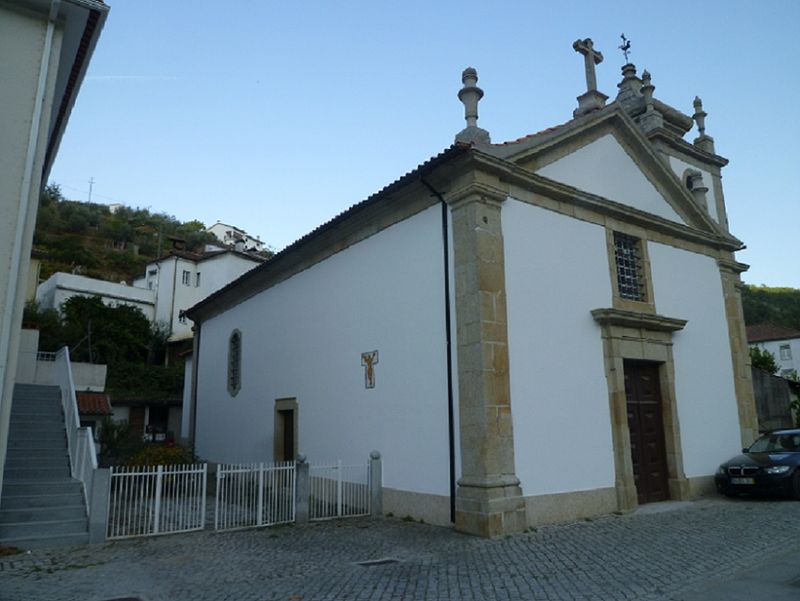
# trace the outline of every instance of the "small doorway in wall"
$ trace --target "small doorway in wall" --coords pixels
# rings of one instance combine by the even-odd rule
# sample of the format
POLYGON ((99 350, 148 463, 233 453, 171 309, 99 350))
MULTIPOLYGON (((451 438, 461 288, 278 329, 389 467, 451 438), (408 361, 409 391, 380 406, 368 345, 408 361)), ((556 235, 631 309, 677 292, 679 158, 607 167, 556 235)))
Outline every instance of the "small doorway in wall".
POLYGON ((297 457, 298 435, 298 406, 296 398, 284 398, 275 400, 274 425, 274 442, 273 455, 275 461, 294 461, 297 457))
POLYGON ((662 401, 660 387, 659 364, 650 362, 624 361, 625 385, 630 446, 636 491, 639 504, 661 501, 669 499, 668 474, 662 401))
POLYGON ((145 427, 145 407, 139 406, 131 406, 129 410, 128 420, 131 436, 139 439, 143 436, 145 427))

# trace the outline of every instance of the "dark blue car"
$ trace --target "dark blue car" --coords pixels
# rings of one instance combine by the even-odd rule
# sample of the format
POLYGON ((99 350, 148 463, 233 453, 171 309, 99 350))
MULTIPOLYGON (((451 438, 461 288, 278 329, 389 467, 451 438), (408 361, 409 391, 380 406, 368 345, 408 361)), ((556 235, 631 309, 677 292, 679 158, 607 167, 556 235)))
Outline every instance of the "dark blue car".
POLYGON ((727 496, 736 496, 740 494, 757 494, 790 496, 800 501, 800 429, 786 429, 770 432, 760 437, 748 448, 744 449, 741 454, 722 464, 715 475, 715 483, 718 491, 727 496))

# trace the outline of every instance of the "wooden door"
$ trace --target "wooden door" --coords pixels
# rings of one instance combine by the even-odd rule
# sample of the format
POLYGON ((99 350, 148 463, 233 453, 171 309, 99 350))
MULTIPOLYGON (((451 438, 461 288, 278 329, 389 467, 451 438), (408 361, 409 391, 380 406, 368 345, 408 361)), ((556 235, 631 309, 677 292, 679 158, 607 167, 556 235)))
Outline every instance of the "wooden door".
POLYGON ((294 436, 295 427, 294 424, 294 410, 281 410, 279 412, 282 423, 283 432, 282 457, 281 461, 291 461, 295 460, 294 447, 295 449, 294 436))
POLYGON ((668 472, 664 436, 663 413, 660 390, 659 365, 652 363, 638 363, 626 361, 624 366, 628 421, 633 468, 638 500, 640 504, 665 500, 669 498, 668 483, 668 472))

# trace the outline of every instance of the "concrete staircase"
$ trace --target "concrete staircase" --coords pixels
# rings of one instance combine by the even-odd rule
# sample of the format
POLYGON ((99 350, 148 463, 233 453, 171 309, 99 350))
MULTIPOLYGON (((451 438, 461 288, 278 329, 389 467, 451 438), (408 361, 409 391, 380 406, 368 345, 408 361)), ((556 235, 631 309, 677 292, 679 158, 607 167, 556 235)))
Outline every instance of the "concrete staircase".
POLYGON ((0 543, 24 549, 89 543, 86 505, 80 480, 71 479, 65 427, 59 388, 55 386, 27 385, 17 384, 14 390, 0 510, 0 543))

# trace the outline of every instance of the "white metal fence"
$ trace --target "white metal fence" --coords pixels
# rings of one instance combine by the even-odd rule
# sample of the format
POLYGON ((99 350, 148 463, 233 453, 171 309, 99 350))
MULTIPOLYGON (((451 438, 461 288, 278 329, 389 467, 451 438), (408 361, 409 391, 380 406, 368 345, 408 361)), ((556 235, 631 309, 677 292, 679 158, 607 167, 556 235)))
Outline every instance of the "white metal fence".
POLYGON ((342 517, 352 517, 370 514, 370 474, 369 463, 358 465, 343 465, 341 460, 324 465, 311 465, 309 469, 309 516, 311 520, 321 520, 342 517))
POLYGON ((217 468, 215 510, 215 530, 225 530, 272 525, 293 522, 295 518, 296 471, 294 462, 243 464, 220 464, 217 468))
POLYGON ((183 532, 204 529, 206 506, 207 464, 189 464, 189 465, 138 467, 111 467, 107 538, 112 539, 183 532))

